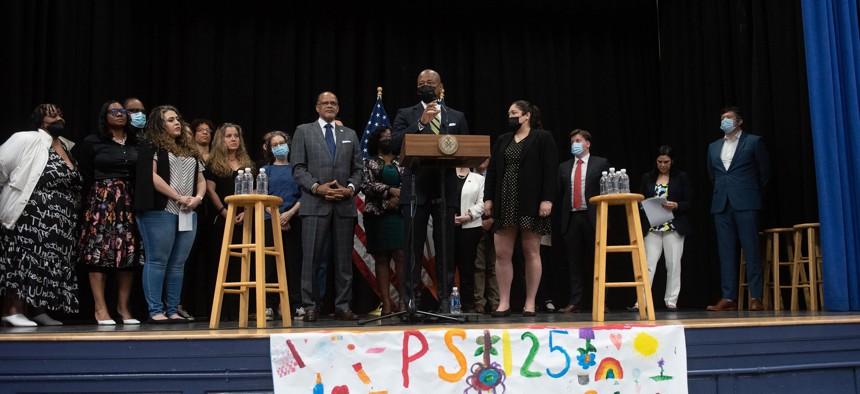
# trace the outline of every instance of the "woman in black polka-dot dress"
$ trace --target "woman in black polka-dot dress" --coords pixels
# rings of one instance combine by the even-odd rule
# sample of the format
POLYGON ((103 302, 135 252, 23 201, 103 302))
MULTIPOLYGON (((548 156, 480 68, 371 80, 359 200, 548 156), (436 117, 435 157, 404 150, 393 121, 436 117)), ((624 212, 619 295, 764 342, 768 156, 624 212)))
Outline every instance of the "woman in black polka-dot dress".
POLYGON ((485 187, 485 213, 494 217, 496 260, 496 267, 500 296, 498 309, 491 314, 497 317, 508 316, 510 312, 510 289, 513 276, 512 255, 517 234, 521 236, 525 261, 526 293, 523 317, 535 316, 535 300, 541 275, 540 237, 551 233, 550 217, 555 189, 555 179, 558 167, 556 146, 551 133, 542 129, 539 108, 526 101, 520 100, 513 103, 508 110, 508 132, 499 137, 493 147, 485 187))

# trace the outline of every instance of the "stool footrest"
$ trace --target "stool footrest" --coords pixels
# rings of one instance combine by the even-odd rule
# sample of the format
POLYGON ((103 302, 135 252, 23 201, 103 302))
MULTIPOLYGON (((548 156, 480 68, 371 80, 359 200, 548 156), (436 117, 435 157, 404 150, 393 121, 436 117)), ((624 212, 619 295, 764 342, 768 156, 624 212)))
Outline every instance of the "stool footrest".
POLYGON ((250 244, 230 244, 229 243, 228 248, 233 249, 239 249, 256 248, 257 245, 252 243, 250 244))
POLYGON ((638 250, 638 246, 634 245, 610 245, 606 246, 606 252, 608 253, 612 252, 614 253, 621 252, 631 252, 636 251, 638 250))
POLYGON ((222 286, 226 288, 229 287, 237 287, 241 286, 250 287, 256 287, 256 282, 254 281, 249 281, 247 282, 224 282, 222 286))
POLYGON ((610 288, 625 287, 644 287, 644 283, 642 282, 606 282, 604 286, 610 288))

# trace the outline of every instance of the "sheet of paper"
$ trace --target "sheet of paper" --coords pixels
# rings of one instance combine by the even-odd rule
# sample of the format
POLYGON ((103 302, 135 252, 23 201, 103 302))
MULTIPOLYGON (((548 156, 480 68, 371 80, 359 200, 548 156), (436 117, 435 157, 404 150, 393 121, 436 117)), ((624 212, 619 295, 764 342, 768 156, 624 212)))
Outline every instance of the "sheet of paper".
POLYGON ((178 231, 182 232, 185 231, 189 231, 193 230, 193 211, 188 211, 180 210, 178 217, 178 231))
POLYGON ((668 200, 664 197, 653 197, 643 201, 642 205, 651 227, 664 223, 674 218, 672 211, 664 208, 663 206, 668 200))

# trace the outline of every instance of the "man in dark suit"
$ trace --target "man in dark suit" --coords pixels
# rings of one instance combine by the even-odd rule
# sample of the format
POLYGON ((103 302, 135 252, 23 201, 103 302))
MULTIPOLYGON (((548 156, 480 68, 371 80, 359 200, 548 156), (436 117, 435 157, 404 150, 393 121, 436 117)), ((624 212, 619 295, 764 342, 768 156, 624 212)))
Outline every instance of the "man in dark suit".
MULTIPOLYGON (((400 202, 404 209, 405 226, 408 240, 413 235, 411 242, 413 248, 411 258, 407 254, 405 271, 402 279, 407 303, 413 294, 418 298, 417 294, 423 256, 423 248, 427 233, 428 222, 431 216, 434 224, 433 236, 435 251, 437 278, 441 282, 437 289, 440 301, 440 311, 444 313, 448 312, 448 297, 453 281, 447 280, 443 283, 441 278, 453 279, 453 264, 451 260, 444 262, 449 274, 442 273, 444 255, 442 248, 442 233, 437 230, 441 221, 445 220, 446 244, 449 248, 454 246, 453 236, 454 218, 442 214, 439 176, 456 177, 453 167, 442 170, 431 167, 422 167, 419 163, 405 170, 400 202), (412 176, 415 177, 416 208, 413 221, 410 206, 412 196, 412 176), (410 226, 414 232, 410 234, 410 226)), ((417 92, 420 102, 416 105, 398 110, 393 125, 393 144, 398 155, 406 134, 469 134, 469 129, 464 114, 447 106, 440 98, 443 87, 440 75, 435 70, 425 69, 419 75, 417 81, 417 92)), ((445 204, 456 208, 459 196, 453 188, 446 188, 445 204)))
POLYGON ((317 321, 319 312, 316 305, 319 289, 315 278, 323 253, 324 242, 328 236, 334 249, 331 268, 335 270, 335 318, 339 320, 357 320, 357 316, 350 308, 352 293, 352 265, 351 261, 354 230, 357 214, 353 196, 362 180, 362 162, 357 135, 353 129, 334 124, 339 108, 337 98, 332 92, 323 92, 318 97, 315 108, 320 117, 315 122, 299 125, 295 131, 291 157, 294 166, 293 177, 303 190, 298 214, 302 217, 302 238, 303 256, 301 285, 302 303, 306 313, 302 319, 306 322, 317 321))
POLYGON ((722 299, 715 305, 707 306, 708 311, 733 311, 738 309, 735 299, 738 294, 738 262, 737 243, 740 242, 746 262, 746 275, 751 296, 749 307, 752 311, 763 310, 762 298, 763 292, 762 264, 760 258, 760 249, 758 235, 758 216, 762 206, 762 196, 770 174, 770 166, 768 153, 760 137, 742 131, 743 118, 740 111, 734 107, 727 107, 722 111, 720 127, 725 135, 709 145, 707 163, 709 176, 713 183, 713 196, 711 210, 715 221, 721 270, 722 299))
POLYGON ((587 130, 577 129, 570 132, 571 153, 575 157, 560 164, 559 169, 558 185, 560 205, 557 211, 560 216, 560 229, 564 242, 569 271, 570 292, 568 305, 558 311, 564 313, 575 313, 583 310, 582 302, 585 282, 588 278, 584 269, 593 266, 594 241, 596 222, 596 207, 588 203, 588 199, 600 194, 600 179, 603 171, 608 171, 609 163, 607 159, 590 154, 591 134, 587 130))

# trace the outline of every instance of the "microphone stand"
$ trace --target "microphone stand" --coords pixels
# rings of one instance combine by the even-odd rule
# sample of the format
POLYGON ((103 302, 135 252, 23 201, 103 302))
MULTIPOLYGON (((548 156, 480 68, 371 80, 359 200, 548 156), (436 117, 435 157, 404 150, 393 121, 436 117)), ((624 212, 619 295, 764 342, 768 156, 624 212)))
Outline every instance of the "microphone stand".
MULTIPOLYGON (((409 212, 410 223, 408 233, 407 252, 407 257, 404 265, 409 268, 405 268, 404 277, 407 273, 409 278, 413 277, 414 271, 418 266, 418 281, 420 284, 420 276, 421 264, 416 262, 417 258, 414 248, 414 220, 417 209, 416 180, 416 173, 420 167, 419 160, 413 159, 411 166, 411 190, 410 194, 411 198, 409 212)), ((408 323, 421 322, 420 316, 424 316, 447 320, 461 323, 465 322, 465 318, 449 316, 419 310, 415 302, 414 292, 419 283, 411 283, 408 289, 409 299, 405 311, 400 311, 387 315, 358 321, 357 324, 362 325, 372 322, 388 318, 406 316, 403 320, 408 323)))

